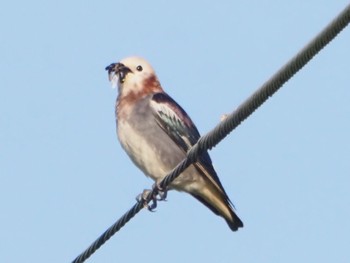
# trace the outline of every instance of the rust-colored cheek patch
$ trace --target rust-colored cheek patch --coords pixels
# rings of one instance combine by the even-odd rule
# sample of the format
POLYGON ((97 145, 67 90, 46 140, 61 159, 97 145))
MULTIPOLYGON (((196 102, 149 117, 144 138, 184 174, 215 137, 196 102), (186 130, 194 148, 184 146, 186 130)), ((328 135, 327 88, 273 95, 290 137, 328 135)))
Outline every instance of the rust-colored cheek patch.
POLYGON ((163 92, 163 90, 160 84, 160 83, 155 75, 153 75, 148 78, 144 80, 141 91, 135 92, 130 91, 127 95, 123 96, 121 96, 120 92, 117 101, 116 113, 118 118, 122 116, 119 115, 123 115, 123 109, 125 109, 133 105, 138 100, 150 94, 159 92, 163 92))

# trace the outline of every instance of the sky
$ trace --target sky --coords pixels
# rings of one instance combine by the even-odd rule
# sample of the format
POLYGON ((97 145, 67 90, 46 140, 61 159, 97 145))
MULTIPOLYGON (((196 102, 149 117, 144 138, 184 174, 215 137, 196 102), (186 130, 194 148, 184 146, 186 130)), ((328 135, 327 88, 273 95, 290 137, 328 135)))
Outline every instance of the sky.
MULTIPOLYGON (((0 220, 0 262, 70 262, 84 250, 135 203, 135 197, 153 184, 131 162, 120 146, 116 136, 114 107, 117 90, 110 87, 105 66, 132 55, 143 56, 154 66, 163 87, 189 114, 202 134, 209 132, 220 120, 221 116, 234 110, 333 19, 349 2, 344 0, 278 1, 274 0, 246 1, 115 1, 44 1, 4 1, 0 10, 0 220)), ((277 93, 210 152, 215 168, 245 227, 233 233, 223 220, 189 195, 170 191, 166 202, 159 203, 155 214, 143 210, 85 262, 267 262, 338 262, 349 262, 350 258, 350 119, 350 65, 350 27, 346 29, 277 93)))

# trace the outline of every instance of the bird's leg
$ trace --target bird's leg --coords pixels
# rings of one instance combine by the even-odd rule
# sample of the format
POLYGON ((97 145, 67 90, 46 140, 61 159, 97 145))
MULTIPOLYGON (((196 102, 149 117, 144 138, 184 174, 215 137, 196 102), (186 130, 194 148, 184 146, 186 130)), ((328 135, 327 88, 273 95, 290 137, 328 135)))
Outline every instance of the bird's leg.
POLYGON ((157 195, 160 197, 156 199, 159 201, 166 201, 167 193, 167 189, 163 189, 159 184, 159 182, 157 182, 151 187, 154 189, 156 189, 157 195))
POLYGON ((136 199, 139 202, 143 202, 144 207, 148 209, 149 211, 154 212, 154 210, 157 206, 157 200, 156 195, 152 195, 151 199, 152 203, 153 204, 149 205, 148 202, 147 198, 151 190, 147 189, 145 189, 142 193, 137 196, 136 199))
POLYGON ((167 189, 162 189, 157 181, 152 187, 152 190, 146 189, 140 194, 136 197, 136 200, 139 202, 143 202, 144 207, 148 209, 149 211, 154 212, 154 210, 157 206, 157 201, 166 201, 167 193, 167 189), (154 193, 151 197, 150 201, 149 199, 148 201, 148 197, 151 191, 155 192, 154 193), (148 204, 151 200, 152 203, 150 205, 148 204))

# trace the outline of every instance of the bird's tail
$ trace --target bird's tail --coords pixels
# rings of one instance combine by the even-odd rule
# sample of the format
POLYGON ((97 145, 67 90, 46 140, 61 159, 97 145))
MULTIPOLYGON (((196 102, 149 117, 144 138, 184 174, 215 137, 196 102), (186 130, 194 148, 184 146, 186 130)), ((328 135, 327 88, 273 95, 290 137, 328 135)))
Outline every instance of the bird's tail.
POLYGON ((237 231, 239 227, 243 227, 243 223, 240 219, 235 213, 233 209, 234 209, 229 199, 226 194, 221 192, 215 187, 211 187, 209 188, 205 188, 200 191, 195 193, 191 193, 191 195, 201 202, 217 215, 223 217, 232 231, 237 231))

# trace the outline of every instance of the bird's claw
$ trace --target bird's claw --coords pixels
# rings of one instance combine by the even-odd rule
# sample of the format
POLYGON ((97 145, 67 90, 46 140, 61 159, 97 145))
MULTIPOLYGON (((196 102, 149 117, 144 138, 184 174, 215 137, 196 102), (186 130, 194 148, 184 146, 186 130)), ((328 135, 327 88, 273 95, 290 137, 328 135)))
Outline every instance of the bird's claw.
POLYGON ((155 212, 155 208, 157 207, 157 200, 156 195, 154 195, 152 196, 150 201, 152 202, 149 206, 148 201, 148 196, 151 191, 152 190, 146 189, 143 192, 137 196, 136 199, 138 202, 142 202, 144 207, 145 208, 146 208, 151 212, 155 212))
POLYGON ((140 194, 136 197, 136 200, 143 203, 144 208, 147 208, 149 211, 154 212, 156 207, 157 207, 157 201, 166 201, 167 193, 167 191, 160 187, 158 183, 155 183, 152 188, 154 193, 151 197, 150 201, 149 199, 149 195, 152 190, 146 189, 140 194), (151 204, 147 204, 150 202, 151 202, 151 204))
POLYGON ((160 196, 156 199, 159 201, 166 201, 167 193, 167 189, 165 189, 161 188, 159 184, 157 183, 155 183, 152 188, 154 189, 152 190, 156 189, 157 195, 158 196, 160 196))

